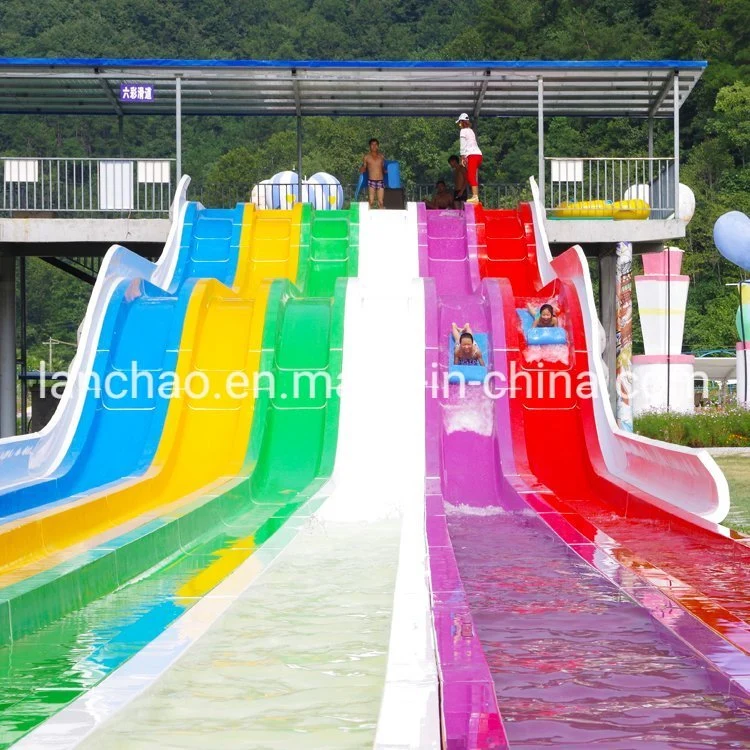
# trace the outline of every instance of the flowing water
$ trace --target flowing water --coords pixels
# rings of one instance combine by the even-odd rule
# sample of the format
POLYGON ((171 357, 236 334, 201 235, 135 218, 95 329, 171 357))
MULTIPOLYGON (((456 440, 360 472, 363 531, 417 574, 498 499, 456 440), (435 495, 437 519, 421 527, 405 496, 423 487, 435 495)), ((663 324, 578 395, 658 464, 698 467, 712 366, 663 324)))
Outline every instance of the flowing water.
POLYGON ((450 534, 480 640, 483 645, 494 680, 500 709, 513 748, 582 748, 593 745, 611 750, 726 748, 750 748, 750 714, 723 694, 720 680, 686 646, 573 553, 531 512, 467 514, 453 508, 449 520, 450 534))
POLYGON ((270 748, 321 749, 372 747, 384 682, 400 529, 398 519, 366 525, 319 523, 300 533, 279 559, 159 681, 81 745, 85 748, 126 748, 130 750, 219 747, 264 750, 270 748))

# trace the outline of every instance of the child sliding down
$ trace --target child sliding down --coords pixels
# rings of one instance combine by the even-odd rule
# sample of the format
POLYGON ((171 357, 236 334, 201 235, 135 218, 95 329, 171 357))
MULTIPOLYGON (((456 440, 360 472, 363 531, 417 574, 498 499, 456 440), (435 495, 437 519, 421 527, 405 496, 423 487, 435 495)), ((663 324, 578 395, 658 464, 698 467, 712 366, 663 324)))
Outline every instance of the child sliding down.
POLYGON ((552 305, 547 303, 543 304, 537 310, 534 305, 528 302, 527 307, 529 312, 535 319, 532 327, 537 328, 556 327, 558 324, 558 320, 552 305))
POLYGON ((481 351, 475 342, 471 329, 467 322, 460 330, 455 322, 452 325, 452 334, 456 345, 454 351, 454 365, 473 366, 477 365, 484 366, 483 357, 481 351))

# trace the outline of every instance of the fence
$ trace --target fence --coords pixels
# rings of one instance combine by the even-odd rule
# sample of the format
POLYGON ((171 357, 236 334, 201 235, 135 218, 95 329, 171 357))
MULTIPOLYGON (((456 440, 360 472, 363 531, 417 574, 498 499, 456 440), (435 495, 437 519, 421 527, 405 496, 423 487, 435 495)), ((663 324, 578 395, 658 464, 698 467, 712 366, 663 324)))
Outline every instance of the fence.
POLYGON ((650 219, 666 219, 675 213, 674 158, 603 158, 545 158, 545 187, 544 204, 548 213, 564 204, 595 201, 614 202, 631 199, 642 199, 650 206, 650 219))
MULTIPOLYGON (((502 208, 514 208, 521 202, 531 200, 531 193, 528 184, 500 183, 480 184, 479 192, 481 201, 484 207, 489 209, 502 208)), ((436 191, 434 185, 424 184, 418 184, 406 189, 407 199, 420 202, 430 200, 436 191)))
MULTIPOLYGON (((223 184, 211 184, 199 185, 192 183, 189 189, 189 199, 199 201, 207 206, 228 208, 239 202, 254 202, 262 208, 289 208, 296 202, 299 189, 298 183, 272 185, 268 184, 233 185, 223 184)), ((345 184, 340 186, 330 185, 302 185, 302 201, 312 203, 318 208, 341 206, 347 205, 355 199, 356 184, 345 184)), ((514 208, 519 202, 531 200, 531 193, 527 184, 494 184, 481 185, 479 193, 485 208, 514 208)), ((406 185, 404 189, 406 201, 428 201, 435 192, 434 184, 418 183, 406 185)), ((366 188, 356 198, 360 201, 368 201, 366 188)))
POLYGON ((0 157, 2 196, 0 204, 0 215, 11 216, 26 213, 72 216, 100 216, 144 214, 151 216, 167 216, 170 208, 175 167, 173 159, 140 159, 34 158, 0 157))
MULTIPOLYGON (((123 215, 168 216, 175 180, 174 159, 89 159, 0 157, 0 216, 32 214, 71 216, 102 216, 123 215)), ((596 201, 614 202, 640 197, 650 205, 650 219, 666 219, 675 213, 674 159, 669 158, 546 158, 544 205, 548 213, 563 204, 596 201)), ((262 207, 289 207, 299 199, 299 187, 296 183, 287 185, 259 185, 253 197, 254 185, 215 184, 191 185, 190 198, 211 207, 228 207, 251 200, 262 207)), ((508 208, 531 198, 527 184, 489 184, 480 186, 480 198, 486 208, 508 208)), ((304 185, 301 199, 320 208, 345 205, 355 199, 355 185, 304 185)), ((405 185, 405 198, 412 201, 426 201, 434 194, 434 184, 417 183, 405 185)), ((367 200, 364 193, 358 200, 367 200)))

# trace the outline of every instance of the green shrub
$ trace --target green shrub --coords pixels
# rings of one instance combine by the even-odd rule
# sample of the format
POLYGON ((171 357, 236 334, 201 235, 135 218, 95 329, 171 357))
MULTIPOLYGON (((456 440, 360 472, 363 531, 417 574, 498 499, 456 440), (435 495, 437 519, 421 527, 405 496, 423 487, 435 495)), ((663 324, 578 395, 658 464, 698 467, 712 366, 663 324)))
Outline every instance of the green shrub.
POLYGON ((750 446, 750 411, 734 407, 732 408, 712 408, 699 411, 694 414, 681 414, 670 412, 647 412, 634 420, 634 431, 647 437, 692 447, 741 447, 750 446))

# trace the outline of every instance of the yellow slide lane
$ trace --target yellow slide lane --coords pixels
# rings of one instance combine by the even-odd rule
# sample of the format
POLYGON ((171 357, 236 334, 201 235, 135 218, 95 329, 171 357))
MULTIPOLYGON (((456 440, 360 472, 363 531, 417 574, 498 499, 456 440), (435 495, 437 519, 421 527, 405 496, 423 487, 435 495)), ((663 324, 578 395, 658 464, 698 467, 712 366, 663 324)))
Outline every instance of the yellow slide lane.
MULTIPOLYGON (((25 566, 103 532, 141 514, 238 475, 242 469, 248 445, 254 411, 253 382, 259 366, 269 284, 262 281, 277 278, 297 279, 302 205, 288 211, 256 211, 252 205, 245 206, 237 272, 232 291, 213 279, 199 281, 191 295, 180 344, 175 381, 180 391, 170 403, 162 436, 153 463, 145 474, 101 492, 93 492, 64 505, 0 525, 0 573, 4 577, 20 566, 25 566), (247 397, 238 399, 227 394, 226 381, 231 372, 238 391, 247 390, 247 397), (208 382, 208 394, 201 396, 208 382)), ((31 564, 28 575, 39 572, 39 564, 31 564)))

